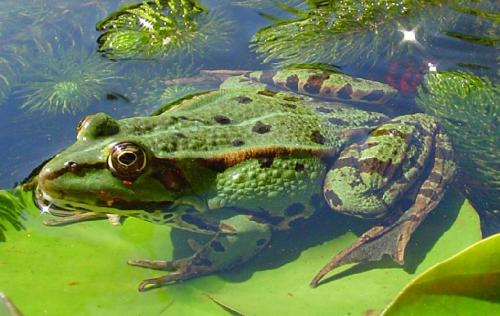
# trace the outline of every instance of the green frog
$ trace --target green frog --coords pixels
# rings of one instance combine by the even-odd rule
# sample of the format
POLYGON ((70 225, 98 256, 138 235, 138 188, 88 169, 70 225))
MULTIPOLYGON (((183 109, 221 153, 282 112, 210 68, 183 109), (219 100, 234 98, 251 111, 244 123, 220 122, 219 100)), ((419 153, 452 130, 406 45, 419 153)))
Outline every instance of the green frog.
POLYGON ((441 126, 433 117, 418 113, 391 118, 376 111, 360 110, 356 105, 376 109, 398 92, 381 83, 348 76, 338 72, 315 69, 289 69, 278 71, 261 71, 213 72, 210 77, 222 80, 218 89, 188 96, 169 104, 152 116, 115 119, 103 113, 87 116, 79 124, 75 143, 55 156, 42 167, 37 178, 36 198, 42 210, 56 213, 63 209, 71 213, 64 221, 71 222, 107 214, 136 217, 209 235, 209 242, 203 246, 192 242, 193 256, 176 260, 128 260, 131 265, 170 271, 167 275, 145 280, 139 286, 140 291, 231 268, 248 260, 269 244, 273 231, 291 228, 296 220, 306 219, 325 204, 335 211, 361 218, 384 220, 361 236, 357 242, 337 255, 320 270, 311 283, 314 288, 326 273, 343 264, 379 259, 386 253, 402 265, 406 245, 413 231, 441 199, 456 170, 451 143, 441 126))

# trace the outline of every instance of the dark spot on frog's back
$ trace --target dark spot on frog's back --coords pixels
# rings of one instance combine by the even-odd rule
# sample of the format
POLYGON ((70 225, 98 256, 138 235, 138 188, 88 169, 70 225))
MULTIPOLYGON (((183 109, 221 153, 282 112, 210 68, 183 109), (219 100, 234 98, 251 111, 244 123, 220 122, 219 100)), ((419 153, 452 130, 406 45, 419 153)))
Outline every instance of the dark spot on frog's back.
POLYGON ((371 101, 371 102, 380 100, 381 99, 384 97, 384 91, 382 90, 375 90, 369 93, 369 94, 362 97, 361 100, 367 101, 371 101))
POLYGON ((257 92, 257 94, 270 97, 274 97, 277 93, 277 92, 267 89, 263 90, 261 90, 257 92))
POLYGON ((262 158, 258 158, 259 163, 261 168, 268 168, 272 166, 274 159, 273 157, 260 157, 262 158))
POLYGON ((311 135, 311 140, 316 143, 320 144, 324 144, 326 142, 326 138, 323 136, 319 130, 315 130, 317 131, 313 131, 311 135))
POLYGON ((305 168, 304 164, 298 163, 296 163, 295 166, 295 171, 300 172, 305 170, 305 168))
POLYGON ((232 145, 235 147, 239 147, 245 144, 245 142, 243 140, 239 139, 235 139, 232 141, 232 145))
POLYGON ((288 101, 295 102, 303 100, 303 98, 302 97, 292 96, 285 96, 284 95, 283 100, 288 101))
POLYGON ((285 215, 290 216, 292 216, 297 215, 301 213, 305 210, 305 206, 303 204, 299 203, 294 203, 290 205, 284 210, 285 215))
POLYGON ((308 78, 307 82, 304 86, 303 88, 305 92, 312 94, 318 94, 320 91, 323 84, 324 80, 328 79, 329 76, 321 74, 319 75, 312 75, 308 78))
POLYGON ((291 75, 293 76, 289 76, 286 80, 286 82, 285 86, 292 91, 298 91, 298 84, 299 80, 297 75, 291 75))
POLYGON ((351 99, 351 94, 352 96, 353 90, 351 84, 345 84, 337 93, 337 97, 341 99, 345 99, 347 100, 351 99))
POLYGON ((298 107, 294 104, 290 103, 281 103, 281 105, 289 109, 295 109, 298 107))
POLYGON ((215 115, 213 119, 218 123, 222 125, 226 125, 231 123, 231 119, 223 115, 215 115))
POLYGON ((239 96, 235 98, 236 101, 241 104, 247 104, 253 101, 252 100, 252 99, 248 97, 244 96, 239 96))
POLYGON ((259 121, 253 126, 252 131, 253 132, 260 134, 269 133, 272 127, 271 125, 264 124, 260 121, 259 121))

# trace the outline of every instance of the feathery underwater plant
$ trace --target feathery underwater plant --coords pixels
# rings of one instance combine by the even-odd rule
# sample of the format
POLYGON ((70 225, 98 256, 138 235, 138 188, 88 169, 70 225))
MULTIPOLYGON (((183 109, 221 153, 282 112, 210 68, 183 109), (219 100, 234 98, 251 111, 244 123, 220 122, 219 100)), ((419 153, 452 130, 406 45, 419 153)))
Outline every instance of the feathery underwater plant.
MULTIPOLYGON (((487 3, 481 8, 471 9, 474 5, 463 1, 427 0, 423 1, 411 0, 363 0, 321 1, 307 1, 308 9, 293 7, 287 9, 294 17, 286 19, 275 18, 273 24, 258 31, 252 40, 251 48, 261 55, 265 62, 273 62, 281 67, 297 63, 321 63, 341 65, 350 64, 357 64, 361 66, 370 66, 379 61, 407 56, 419 56, 423 59, 430 55, 438 57, 443 55, 443 38, 461 41, 460 32, 451 32, 460 29, 460 19, 472 16, 481 21, 480 25, 490 27, 493 22, 478 14, 483 9, 492 7, 487 3)), ((463 57, 463 51, 458 55, 463 57)))
POLYGON ((232 0, 231 4, 239 6, 247 7, 255 9, 271 9, 276 7, 285 6, 298 6, 304 4, 308 0, 276 0, 272 1, 266 0, 232 0))
POLYGON ((477 201, 484 209, 496 223, 488 223, 500 226, 500 155, 500 134, 499 130, 500 108, 498 101, 500 97, 500 86, 484 77, 479 77, 469 73, 458 71, 448 71, 425 75, 424 85, 418 89, 417 105, 427 113, 438 117, 449 133, 454 143, 463 172, 467 178, 474 180, 467 183, 467 189, 472 192, 470 198, 477 201))
POLYGON ((11 46, 5 46, 0 48, 0 105, 8 98, 11 92, 12 87, 18 82, 19 73, 22 68, 26 66, 26 63, 23 58, 19 53, 17 49, 11 46))
POLYGON ((192 56, 196 54, 205 54, 211 50, 219 50, 229 43, 234 24, 225 14, 217 10, 209 12, 195 0, 154 0, 125 6, 98 23, 97 29, 104 32, 98 39, 100 52, 111 59, 145 59, 167 57, 177 57, 192 56))
POLYGON ((2 104, 8 96, 10 93, 11 88, 13 80, 15 74, 11 66, 10 67, 10 63, 7 59, 0 55, 0 104, 2 104))
POLYGON ((87 107, 91 102, 100 100, 105 95, 110 84, 120 78, 115 72, 115 65, 104 59, 95 52, 88 52, 78 48, 70 48, 53 50, 52 46, 47 49, 37 52, 37 59, 31 64, 23 83, 20 87, 19 94, 24 100, 21 107, 32 111, 39 110, 47 112, 74 113, 87 107))

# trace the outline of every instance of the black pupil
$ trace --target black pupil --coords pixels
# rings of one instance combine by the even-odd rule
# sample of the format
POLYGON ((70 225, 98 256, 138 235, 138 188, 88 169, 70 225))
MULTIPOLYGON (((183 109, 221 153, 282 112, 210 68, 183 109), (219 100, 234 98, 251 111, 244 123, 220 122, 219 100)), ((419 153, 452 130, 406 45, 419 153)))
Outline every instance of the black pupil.
POLYGON ((118 161, 122 164, 124 165, 129 166, 135 162, 137 158, 137 157, 135 153, 127 152, 128 153, 124 153, 118 157, 118 161))

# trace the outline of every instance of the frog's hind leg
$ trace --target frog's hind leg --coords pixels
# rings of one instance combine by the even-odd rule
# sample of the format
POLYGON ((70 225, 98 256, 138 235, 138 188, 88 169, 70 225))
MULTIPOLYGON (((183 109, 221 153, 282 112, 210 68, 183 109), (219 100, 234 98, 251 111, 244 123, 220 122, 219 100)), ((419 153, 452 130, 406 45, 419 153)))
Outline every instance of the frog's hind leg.
MULTIPOLYGON (((383 198, 374 193, 375 199, 367 204, 380 202, 380 207, 371 204, 374 209, 392 206, 392 202, 396 200, 400 201, 402 197, 398 194, 390 195, 394 192, 407 191, 416 193, 412 206, 403 213, 397 220, 374 227, 366 232, 352 245, 335 256, 328 264, 324 266, 311 282, 311 287, 316 287, 321 279, 329 272, 339 266, 350 263, 380 260, 384 254, 389 254, 396 263, 403 264, 405 248, 414 230, 437 205, 444 195, 447 185, 453 177, 456 167, 453 157, 453 153, 450 141, 440 125, 431 118, 420 114, 406 116, 402 120, 404 124, 413 125, 419 131, 414 133, 419 139, 423 139, 422 144, 412 145, 411 137, 402 137, 404 129, 398 131, 394 126, 400 124, 397 119, 371 132, 376 135, 364 144, 353 145, 346 157, 340 157, 339 167, 345 166, 347 162, 341 159, 348 159, 356 165, 356 171, 349 170, 340 173, 359 172, 359 168, 363 169, 362 157, 370 156, 369 152, 360 153, 378 146, 377 136, 388 135, 387 132, 392 132, 392 137, 400 137, 406 142, 406 153, 401 160, 402 169, 398 170, 371 157, 372 170, 383 176, 399 175, 402 180, 396 180, 382 190, 375 188, 375 192, 381 193, 383 198), (412 169, 421 171, 425 168, 429 168, 423 180, 413 180, 412 169), (419 155, 415 157, 411 156, 424 150, 422 145, 427 143, 426 138, 430 141, 431 149, 428 154, 419 155), (421 120, 425 123, 420 125, 421 120)), ((325 198, 332 208, 339 208, 342 201, 332 188, 336 186, 325 183, 325 198)), ((354 183, 377 181, 372 179, 368 180, 361 175, 354 183)), ((387 147, 401 146, 396 143, 387 147)), ((389 181, 383 180, 385 184, 389 181)), ((359 212, 364 210, 355 210, 359 212)))
POLYGON ((245 75, 253 80, 296 93, 333 100, 348 101, 375 104, 384 104, 398 93, 396 90, 388 85, 382 83, 360 78, 354 78, 348 75, 330 69, 314 68, 309 68, 291 68, 280 70, 268 70, 251 72, 245 75))
POLYGON ((270 240, 271 234, 271 230, 269 225, 255 221, 252 217, 245 215, 237 215, 221 221, 219 226, 220 230, 213 239, 203 246, 197 245, 191 242, 190 245, 195 251, 194 255, 190 257, 177 260, 166 261, 156 260, 130 260, 127 262, 131 265, 161 270, 171 270, 171 273, 161 277, 144 280, 139 286, 139 291, 144 291, 162 286, 163 285, 231 268, 250 259, 267 245, 270 240))

